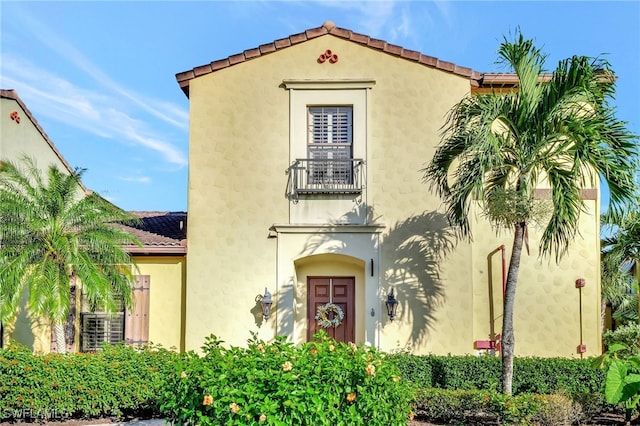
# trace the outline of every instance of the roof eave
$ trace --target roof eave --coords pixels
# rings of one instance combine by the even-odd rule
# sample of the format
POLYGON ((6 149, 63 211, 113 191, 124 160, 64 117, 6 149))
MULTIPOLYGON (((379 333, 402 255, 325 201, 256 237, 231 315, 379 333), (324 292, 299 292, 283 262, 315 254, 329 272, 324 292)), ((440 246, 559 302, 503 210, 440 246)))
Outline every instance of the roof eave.
POLYGON ((132 245, 130 246, 125 246, 124 249, 129 255, 186 255, 187 251, 187 246, 145 246, 141 247, 132 245))
POLYGON ((379 51, 433 68, 464 77, 469 78, 471 86, 477 85, 483 75, 467 67, 462 67, 450 62, 442 61, 437 58, 425 55, 417 51, 411 50, 362 34, 338 27, 332 21, 326 21, 321 27, 310 29, 300 33, 291 35, 243 52, 176 74, 176 79, 186 96, 189 97, 189 84, 191 80, 203 75, 209 74, 224 68, 269 54, 312 39, 326 35, 330 35, 357 43, 375 50, 379 51))

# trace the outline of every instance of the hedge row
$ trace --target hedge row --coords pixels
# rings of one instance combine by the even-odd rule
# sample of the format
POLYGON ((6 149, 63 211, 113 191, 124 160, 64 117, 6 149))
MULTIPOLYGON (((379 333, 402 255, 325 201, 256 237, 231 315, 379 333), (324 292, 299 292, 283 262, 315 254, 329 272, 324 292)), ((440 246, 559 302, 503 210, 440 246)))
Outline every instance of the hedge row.
POLYGON ((547 359, 515 359, 514 390, 516 394, 512 399, 500 394, 500 361, 498 357, 385 355, 370 348, 344 345, 324 339, 296 347, 281 340, 269 343, 250 341, 247 348, 223 348, 217 340, 211 339, 204 349, 207 355, 179 354, 156 347, 137 349, 124 346, 108 346, 96 354, 34 355, 27 349, 15 346, 0 350, 0 421, 81 418, 163 415, 178 420, 214 424, 221 415, 231 424, 265 423, 284 424, 297 416, 316 416, 320 425, 328 411, 347 419, 369 418, 368 424, 376 424, 373 416, 388 416, 379 420, 381 424, 399 424, 407 415, 411 394, 404 385, 409 382, 420 391, 414 402, 419 413, 435 421, 450 420, 471 423, 474 417, 486 416, 479 421, 510 423, 540 419, 545 413, 588 416, 601 411, 615 409, 603 403, 602 390, 604 375, 602 371, 592 368, 589 360, 547 359))
POLYGON ((636 323, 629 323, 618 327, 614 331, 608 330, 603 335, 603 340, 606 347, 608 347, 615 343, 622 343, 629 348, 619 354, 635 355, 640 354, 640 324, 636 323))
POLYGON ((202 357, 193 353, 179 354, 155 347, 136 349, 122 345, 108 346, 96 353, 33 355, 27 348, 15 346, 0 350, 0 421, 51 421, 73 418, 88 418, 160 415, 180 424, 271 425, 406 425, 412 406, 412 387, 402 378, 395 363, 385 361, 387 355, 370 347, 334 342, 324 334, 316 341, 296 346, 281 338, 269 343, 251 340, 246 348, 225 347, 214 337, 207 339, 202 357))
MULTIPOLYGON (((480 356, 418 356, 402 353, 391 356, 397 363, 404 377, 409 378, 419 388, 435 388, 453 390, 482 390, 501 391, 501 361, 500 357, 480 356)), ((589 394, 602 392, 604 384, 604 371, 595 369, 589 360, 554 358, 516 358, 514 362, 513 395, 524 393, 549 394, 561 392, 569 394, 589 394)))
POLYGON ((130 415, 147 416, 158 412, 159 406, 158 396, 162 394, 167 385, 167 379, 174 368, 179 355, 161 348, 147 347, 139 350, 122 345, 106 346, 102 352, 90 353, 33 355, 29 349, 13 345, 0 351, 0 421, 13 420, 32 421, 53 419, 58 420, 69 418, 114 416, 118 417, 130 415))

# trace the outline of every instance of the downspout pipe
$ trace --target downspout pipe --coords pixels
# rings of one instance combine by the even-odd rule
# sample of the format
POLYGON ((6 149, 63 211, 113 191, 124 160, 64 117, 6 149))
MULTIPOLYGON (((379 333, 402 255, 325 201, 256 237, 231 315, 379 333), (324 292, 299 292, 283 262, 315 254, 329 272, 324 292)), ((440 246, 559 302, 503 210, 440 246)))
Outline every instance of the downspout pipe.
POLYGON ((584 343, 583 334, 583 307, 582 288, 586 286, 586 281, 584 278, 580 278, 575 281, 575 286, 579 292, 579 327, 580 343, 578 346, 577 351, 580 355, 581 360, 582 359, 587 348, 584 343))
POLYGON ((504 300, 506 289, 506 249, 505 245, 501 245, 498 247, 489 254, 489 258, 499 251, 501 251, 501 264, 502 284, 502 300, 504 305, 504 300))
POLYGON ((504 300, 506 289, 506 249, 505 245, 502 245, 497 248, 501 251, 501 255, 502 277, 502 289, 503 303, 504 305, 504 300))
MULTIPOLYGON (((503 312, 504 316, 504 304, 506 289, 506 248, 504 244, 498 247, 501 252, 501 256, 502 278, 502 294, 503 312)), ((499 341, 496 345, 498 351, 501 352, 501 344, 499 341)), ((501 341, 501 334, 497 339, 501 341)))
MULTIPOLYGON (((493 291, 493 286, 491 283, 491 277, 490 280, 489 296, 491 300, 489 301, 490 317, 490 340, 484 341, 478 341, 474 342, 476 349, 496 349, 501 352, 500 341, 501 335, 495 333, 494 316, 493 291)), ((503 312, 504 310, 504 302, 506 290, 506 249, 505 245, 501 245, 488 254, 487 259, 489 263, 489 270, 491 270, 491 259, 499 250, 501 253, 501 265, 502 283, 501 281, 503 312)))

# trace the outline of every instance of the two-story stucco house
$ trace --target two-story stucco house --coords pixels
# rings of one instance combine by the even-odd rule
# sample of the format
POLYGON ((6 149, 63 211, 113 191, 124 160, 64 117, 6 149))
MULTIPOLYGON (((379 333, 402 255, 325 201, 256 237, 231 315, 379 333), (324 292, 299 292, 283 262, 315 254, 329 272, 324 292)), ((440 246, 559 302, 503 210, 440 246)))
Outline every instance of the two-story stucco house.
MULTIPOLYGON (((408 347, 413 353, 464 354, 491 349, 500 335, 504 268, 513 237, 508 233, 496 235, 477 208, 473 210, 473 243, 461 241, 448 225, 439 198, 424 185, 421 171, 433 156, 447 112, 461 99, 480 91, 512 87, 515 82, 512 75, 484 74, 342 28, 328 23, 177 74, 177 81, 190 100, 189 211, 189 246, 185 309, 185 349, 198 349, 211 332, 229 344, 242 345, 254 330, 265 340, 281 334, 298 343, 305 341, 321 328, 316 319, 319 309, 333 319, 339 310, 322 308, 331 302, 340 308, 339 326, 326 329, 339 340, 369 343, 386 350, 408 347), (266 287, 274 299, 270 317, 264 320, 259 300, 266 287), (385 303, 392 291, 398 302, 396 319, 390 318, 385 303)), ((599 211, 596 188, 585 188, 580 234, 567 255, 558 264, 537 258, 537 238, 533 229, 530 236, 531 256, 523 258, 516 307, 517 355, 576 357, 600 352, 599 211)))

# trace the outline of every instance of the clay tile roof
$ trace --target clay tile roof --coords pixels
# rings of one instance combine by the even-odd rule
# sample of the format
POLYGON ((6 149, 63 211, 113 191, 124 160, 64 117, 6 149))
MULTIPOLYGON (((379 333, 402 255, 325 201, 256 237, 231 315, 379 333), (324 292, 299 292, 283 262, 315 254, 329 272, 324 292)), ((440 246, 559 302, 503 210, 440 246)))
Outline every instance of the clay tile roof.
MULTIPOLYGON (((246 50, 242 53, 236 54, 223 59, 214 61, 209 64, 196 67, 191 70, 181 72, 176 74, 176 79, 185 94, 189 97, 189 83, 191 79, 259 57, 327 34, 357 43, 382 52, 419 63, 428 67, 434 68, 470 79, 471 86, 481 85, 482 75, 471 69, 423 55, 419 52, 405 49, 400 46, 391 44, 383 40, 375 39, 363 34, 355 33, 350 30, 340 28, 330 21, 326 21, 321 27, 309 29, 301 33, 291 35, 288 37, 276 40, 271 43, 263 44, 256 48, 246 50)), ((493 84, 498 84, 494 80, 493 84)))
POLYGON ((182 254, 186 253, 187 219, 187 212, 160 212, 134 211, 130 212, 141 220, 138 224, 126 225, 118 225, 138 238, 143 244, 143 248, 135 247, 127 247, 128 253, 133 254, 182 254))
MULTIPOLYGON (((0 98, 11 99, 17 102, 31 122, 67 170, 70 174, 75 171, 67 162, 43 129, 18 95, 16 91, 12 89, 8 90, 4 89, 0 89, 0 98)), ((86 188, 82 182, 79 183, 86 194, 91 192, 86 188)))

